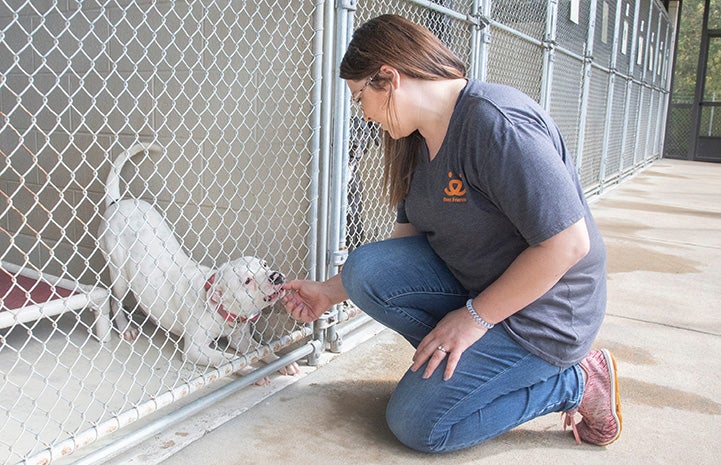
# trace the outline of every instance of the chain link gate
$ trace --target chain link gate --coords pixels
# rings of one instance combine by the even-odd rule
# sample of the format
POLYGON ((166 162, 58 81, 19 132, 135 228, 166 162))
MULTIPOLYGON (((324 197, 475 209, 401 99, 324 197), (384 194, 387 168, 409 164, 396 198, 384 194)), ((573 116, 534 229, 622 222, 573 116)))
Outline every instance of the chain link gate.
MULTIPOLYGON (((317 159, 317 120, 320 34, 314 24, 318 6, 308 1, 288 6, 286 2, 67 1, 44 2, 7 0, 0 2, 0 129, 2 212, 0 216, 0 255, 3 265, 0 401, 0 463, 47 463, 244 368, 266 355, 308 339, 312 331, 289 320, 282 309, 272 309, 251 326, 258 347, 243 354, 221 345, 234 359, 217 367, 183 361, 181 336, 157 325, 135 306, 130 295, 120 296, 142 332, 132 344, 110 330, 109 307, 113 282, 97 240, 106 181, 113 160, 137 142, 154 142, 161 150, 135 156, 122 172, 123 198, 144 198, 160 213, 191 260, 209 270, 243 256, 258 256, 289 277, 305 277, 313 266, 310 236, 314 234, 312 161, 317 159)), ((188 302, 196 305, 205 293, 201 289, 173 289, 194 296, 188 302)))
MULTIPOLYGON (((0 192, 4 200, 0 216, 1 299, 0 324, 0 464, 49 462, 67 455, 104 435, 252 365, 262 357, 314 339, 334 351, 341 351, 341 334, 366 320, 350 302, 328 313, 313 327, 294 324, 277 305, 252 325, 258 348, 243 354, 223 346, 235 359, 217 368, 182 361, 182 337, 158 326, 139 310, 132 313, 142 335, 131 345, 110 328, 111 278, 97 240, 107 176, 113 159, 138 142, 156 143, 161 150, 136 156, 122 173, 125 198, 143 198, 161 213, 193 262, 210 269, 245 255, 261 257, 290 278, 324 279, 338 272, 349 249, 389 236, 395 214, 381 199, 381 134, 350 106, 347 89, 335 69, 355 26, 380 13, 399 13, 430 28, 468 65, 469 76, 518 87, 542 104, 555 118, 576 161, 587 195, 596 194, 660 156, 668 94, 668 80, 673 30, 667 14, 658 0, 323 0, 296 2, 221 0, 198 2, 138 0, 41 2, 0 0, 0 192)), ((300 355, 317 359, 317 343, 300 355)), ((127 297, 125 307, 132 311, 137 303, 127 297)))

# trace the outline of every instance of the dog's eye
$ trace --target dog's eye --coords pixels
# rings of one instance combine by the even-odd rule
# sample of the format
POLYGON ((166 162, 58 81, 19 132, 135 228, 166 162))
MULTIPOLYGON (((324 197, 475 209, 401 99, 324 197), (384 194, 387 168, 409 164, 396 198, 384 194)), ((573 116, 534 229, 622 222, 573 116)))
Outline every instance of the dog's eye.
POLYGON ((252 280, 251 276, 250 278, 249 276, 245 281, 244 285, 245 284, 246 285, 250 284, 250 283, 252 280))

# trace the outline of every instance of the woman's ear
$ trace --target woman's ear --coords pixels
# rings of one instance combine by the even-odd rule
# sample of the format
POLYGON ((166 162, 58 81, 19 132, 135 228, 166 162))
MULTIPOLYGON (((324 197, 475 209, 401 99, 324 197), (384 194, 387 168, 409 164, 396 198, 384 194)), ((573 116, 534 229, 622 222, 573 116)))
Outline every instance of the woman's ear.
POLYGON ((380 74, 383 78, 385 80, 389 82, 394 90, 397 89, 400 84, 401 80, 401 76, 399 71, 395 68, 389 65, 382 65, 380 69, 380 74))

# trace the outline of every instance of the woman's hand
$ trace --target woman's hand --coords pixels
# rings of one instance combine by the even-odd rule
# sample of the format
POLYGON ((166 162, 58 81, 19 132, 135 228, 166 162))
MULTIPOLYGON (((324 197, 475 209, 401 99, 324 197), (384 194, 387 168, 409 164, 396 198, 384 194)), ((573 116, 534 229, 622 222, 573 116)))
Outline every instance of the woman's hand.
POLYGON ((420 343, 413 357, 412 371, 417 371, 424 363, 428 362, 423 375, 424 380, 429 378, 445 358, 447 358, 443 379, 448 380, 453 374, 463 352, 482 337, 488 330, 477 324, 465 307, 448 313, 420 343))
POLYGON ((333 305, 339 303, 346 297, 344 293, 338 294, 339 290, 337 287, 341 281, 332 279, 326 282, 320 282, 305 280, 296 280, 286 283, 283 287, 285 294, 281 300, 289 314, 296 320, 301 322, 308 323, 316 320, 333 305))

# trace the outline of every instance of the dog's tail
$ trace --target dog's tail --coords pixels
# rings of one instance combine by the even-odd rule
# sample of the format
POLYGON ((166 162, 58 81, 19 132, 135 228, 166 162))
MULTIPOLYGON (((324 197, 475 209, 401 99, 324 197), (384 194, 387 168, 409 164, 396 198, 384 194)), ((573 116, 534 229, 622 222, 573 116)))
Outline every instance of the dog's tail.
POLYGON ((105 203, 107 207, 121 200, 122 196, 120 192, 120 179, 122 169, 126 162, 138 153, 146 151, 160 151, 161 149, 158 145, 151 143, 139 143, 134 145, 117 157, 112 164, 109 174, 106 181, 106 188, 105 203))

